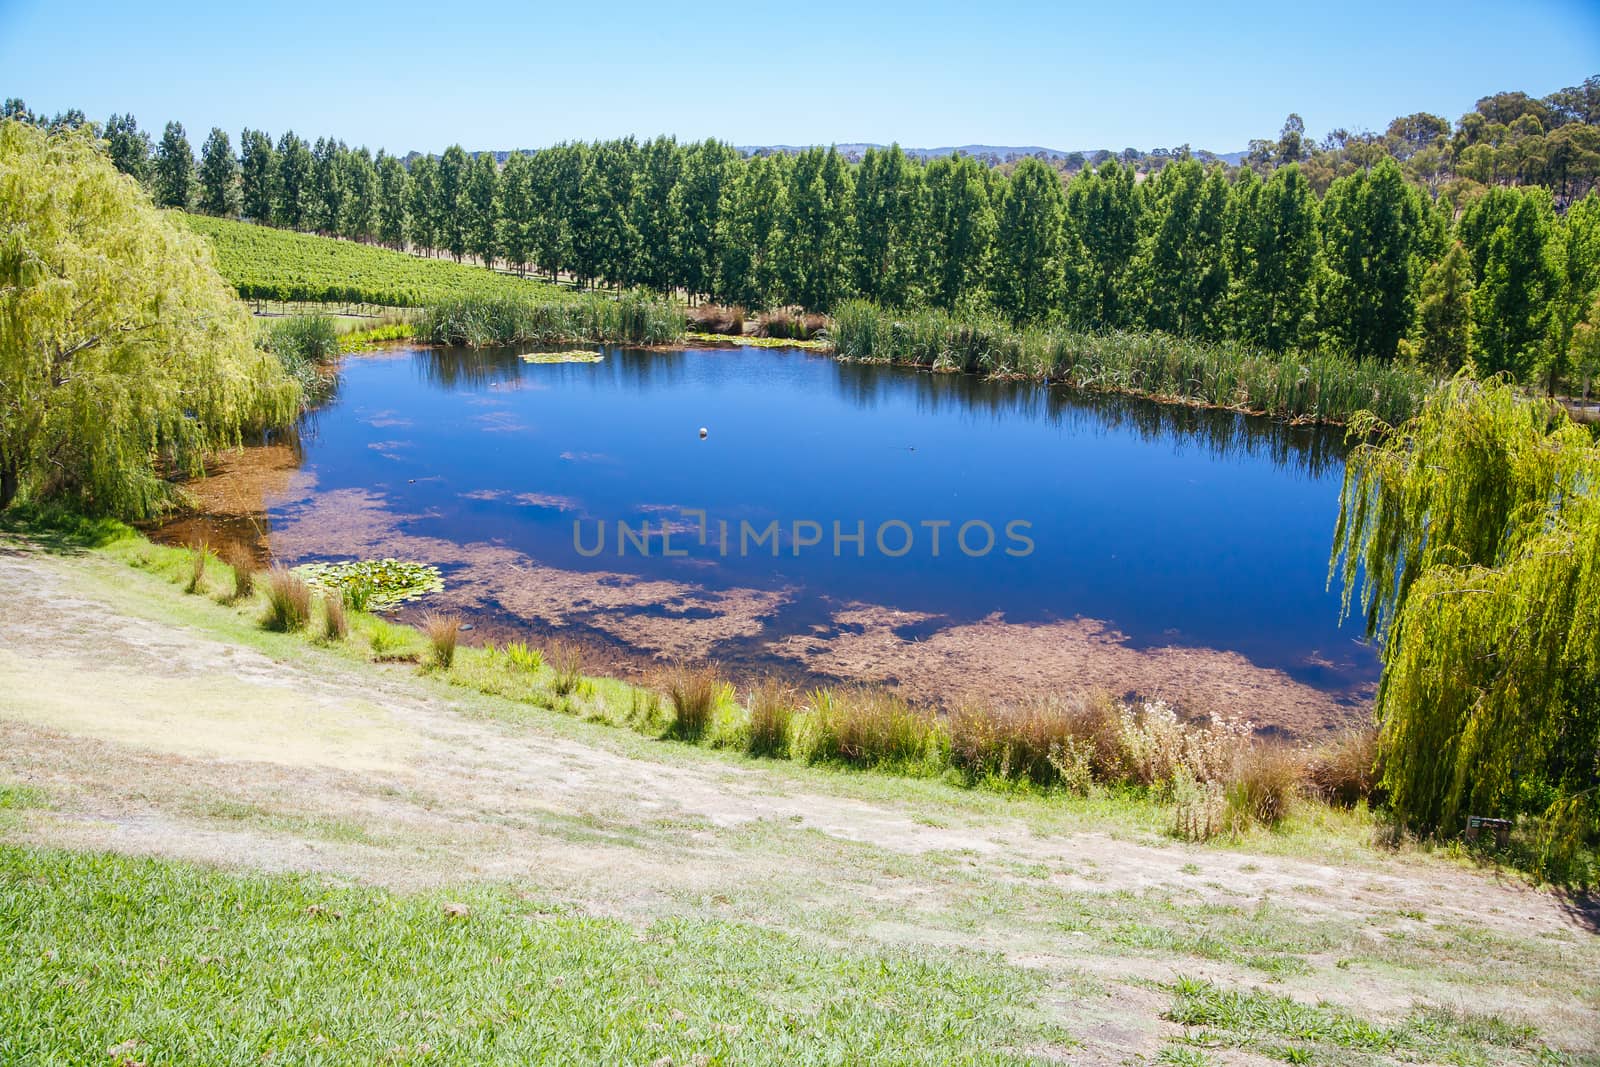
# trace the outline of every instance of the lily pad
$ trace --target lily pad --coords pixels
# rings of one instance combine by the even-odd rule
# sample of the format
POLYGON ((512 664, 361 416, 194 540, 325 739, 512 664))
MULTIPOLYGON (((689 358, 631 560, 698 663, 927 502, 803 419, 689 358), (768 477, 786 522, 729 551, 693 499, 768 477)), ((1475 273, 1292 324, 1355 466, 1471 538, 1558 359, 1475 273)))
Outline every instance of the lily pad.
POLYGON ((603 352, 584 350, 571 350, 573 351, 523 353, 520 358, 525 362, 537 364, 582 363, 597 363, 603 360, 604 356, 603 352))
POLYGON ((392 610, 404 603, 444 589, 444 583, 439 568, 429 564, 386 558, 382 559, 308 563, 294 569, 309 584, 326 591, 338 593, 356 609, 378 612, 392 610))

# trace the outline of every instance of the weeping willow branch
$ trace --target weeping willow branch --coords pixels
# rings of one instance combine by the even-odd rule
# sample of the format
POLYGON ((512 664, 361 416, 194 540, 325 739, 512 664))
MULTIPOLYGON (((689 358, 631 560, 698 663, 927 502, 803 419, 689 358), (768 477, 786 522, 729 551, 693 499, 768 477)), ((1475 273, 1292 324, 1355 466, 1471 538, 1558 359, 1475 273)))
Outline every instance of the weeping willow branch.
POLYGON ((1348 463, 1329 577, 1342 579, 1345 612, 1358 593, 1369 635, 1383 641, 1383 671, 1376 702, 1386 783, 1396 814, 1422 832, 1457 829, 1467 814, 1586 814, 1589 837, 1600 827, 1594 800, 1600 762, 1600 444, 1556 408, 1519 398, 1508 385, 1457 379, 1430 399, 1416 419, 1355 450, 1348 463))

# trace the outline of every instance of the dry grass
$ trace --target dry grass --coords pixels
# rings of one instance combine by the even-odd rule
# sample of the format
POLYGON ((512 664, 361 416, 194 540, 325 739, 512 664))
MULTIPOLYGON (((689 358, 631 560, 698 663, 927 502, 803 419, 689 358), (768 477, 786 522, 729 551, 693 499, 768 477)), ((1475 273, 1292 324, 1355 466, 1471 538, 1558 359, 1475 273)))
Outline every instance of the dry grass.
POLYGON ((230 600, 236 602, 248 599, 254 595, 255 579, 257 564, 254 554, 243 546, 235 543, 230 543, 224 548, 222 558, 233 572, 233 587, 230 600))
POLYGON ((548 649, 546 659, 553 673, 551 688, 557 695, 566 696, 578 689, 582 682, 582 652, 576 644, 566 641, 556 641, 548 649))
POLYGON ((889 766, 912 770, 937 765, 948 736, 933 711, 908 704, 904 699, 884 690, 865 688, 813 692, 811 701, 816 714, 816 736, 811 752, 811 759, 835 760, 862 767, 889 766))
POLYGON ((422 619, 422 628, 430 646, 434 665, 447 671, 453 663, 462 623, 460 616, 449 614, 442 614, 430 612, 422 619))
POLYGON ((713 664, 690 666, 679 662, 668 672, 666 687, 673 706, 674 716, 670 731, 673 736, 685 740, 696 741, 704 736, 711 723, 724 682, 713 664))
POLYGON ((281 564, 275 564, 268 570, 267 589, 267 612, 261 624, 268 630, 287 633, 300 631, 306 627, 311 617, 312 593, 310 586, 300 577, 281 564))
POLYGON ((1081 793, 1092 780, 1112 781, 1122 774, 1122 722, 1117 705, 1103 693, 1063 700, 1044 700, 1018 707, 997 709, 962 707, 949 718, 950 762, 971 781, 993 778, 1030 782, 1044 786, 1065 785, 1081 793))
POLYGON ((688 328, 695 332, 736 336, 743 335, 746 313, 743 307, 722 305, 707 303, 686 310, 688 328))
POLYGON ((1378 768, 1377 732, 1374 727, 1348 730, 1311 750, 1305 763, 1304 780, 1307 787, 1328 803, 1349 807, 1372 795, 1380 775, 1378 768))
POLYGON ((212 554, 208 543, 202 539, 192 550, 189 575, 185 585, 185 592, 191 594, 197 594, 202 591, 205 581, 207 566, 212 554))
POLYGON ((1264 744, 1254 746, 1240 756, 1225 789, 1229 823, 1236 834, 1254 824, 1273 828, 1286 817, 1300 789, 1303 761, 1301 753, 1283 745, 1264 744))
POLYGON ((784 307, 761 315, 755 332, 757 336, 801 340, 808 340, 825 330, 829 323, 827 317, 820 314, 806 312, 798 308, 784 307))
POLYGON ((322 596, 323 614, 323 623, 322 636, 328 641, 343 641, 348 634, 349 626, 344 597, 339 593, 329 593, 322 596))
POLYGON ((746 748, 750 755, 784 759, 789 755, 792 720, 797 701, 795 692, 776 679, 768 677, 752 690, 748 699, 748 730, 746 748))

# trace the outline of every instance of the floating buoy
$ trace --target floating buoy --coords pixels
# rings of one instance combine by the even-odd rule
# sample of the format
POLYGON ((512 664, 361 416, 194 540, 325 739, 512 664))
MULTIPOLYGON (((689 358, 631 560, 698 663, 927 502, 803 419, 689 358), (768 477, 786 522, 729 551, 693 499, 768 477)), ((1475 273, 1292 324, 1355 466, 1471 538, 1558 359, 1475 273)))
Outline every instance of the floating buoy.
POLYGON ((705 427, 701 427, 698 432, 701 439, 707 438, 708 434, 708 429, 705 427))

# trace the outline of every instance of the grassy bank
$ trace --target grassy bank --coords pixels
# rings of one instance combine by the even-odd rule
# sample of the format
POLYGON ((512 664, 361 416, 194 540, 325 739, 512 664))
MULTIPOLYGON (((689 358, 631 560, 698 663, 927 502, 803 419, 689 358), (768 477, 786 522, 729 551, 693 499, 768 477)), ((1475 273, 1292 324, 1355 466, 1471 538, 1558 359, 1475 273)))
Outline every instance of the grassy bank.
POLYGON ((637 345, 661 345, 684 339, 685 319, 682 308, 671 300, 636 290, 613 297, 594 294, 548 299, 506 295, 474 295, 453 298, 429 304, 414 328, 417 337, 436 344, 480 346, 542 343, 594 342, 637 345))
POLYGON ((1357 411, 1369 410, 1393 425, 1414 413, 1434 383, 1429 374, 1403 364, 1356 360, 1328 354, 1268 353, 1236 344, 1206 343, 1157 334, 1075 331, 1062 328, 1014 328, 995 319, 961 319, 937 310, 888 310, 864 301, 851 301, 836 310, 830 333, 840 357, 865 362, 908 364, 932 369, 1022 377, 1061 383, 1084 391, 1125 393, 1165 401, 1233 409, 1296 421, 1343 422, 1357 411))
POLYGON ((406 896, 297 876, 241 876, 185 864, 0 846, 0 971, 0 1061, 38 1066, 95 1063, 316 1064, 545 1062, 632 1063, 737 1063, 858 1062, 1000 1064, 1029 1062, 1008 1050, 1052 1036, 1019 1022, 1017 1006, 1039 986, 1037 978, 978 956, 830 950, 736 921, 664 921, 641 928, 498 887, 406 896))

